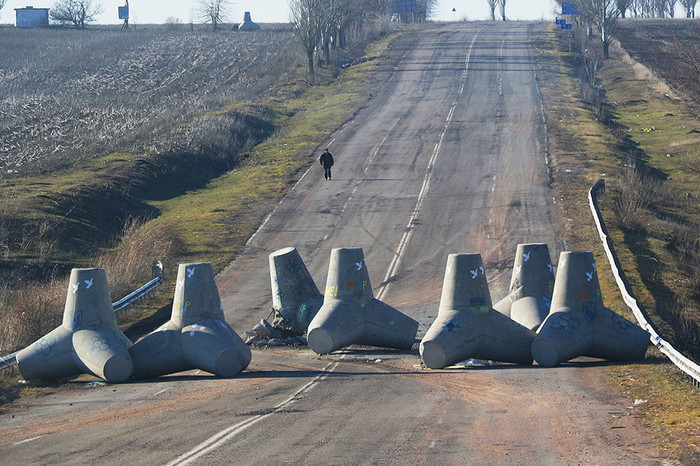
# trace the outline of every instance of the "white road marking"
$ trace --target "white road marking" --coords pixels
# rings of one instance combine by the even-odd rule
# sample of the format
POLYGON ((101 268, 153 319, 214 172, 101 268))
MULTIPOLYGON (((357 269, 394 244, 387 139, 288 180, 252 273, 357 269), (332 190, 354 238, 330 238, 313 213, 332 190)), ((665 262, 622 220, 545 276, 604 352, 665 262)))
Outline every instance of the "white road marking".
MULTIPOLYGON (((543 98, 541 90, 539 85, 537 73, 533 67, 533 73, 538 95, 540 106, 541 119, 543 127, 543 142, 544 162, 546 166, 548 175, 550 174, 549 159, 549 145, 548 128, 545 107, 543 98)), ((556 204, 556 200, 554 203, 556 204)))
POLYGON ((41 435, 27 439, 17 442, 12 444, 12 446, 15 446, 30 442, 34 440, 38 439, 45 436, 45 434, 43 435, 41 435))
POLYGON ((235 437, 242 432, 261 421, 279 412, 298 399, 300 395, 312 389, 315 385, 324 380, 336 369, 340 362, 331 362, 324 368, 323 373, 319 374, 313 379, 298 390, 294 394, 284 401, 275 406, 271 412, 263 415, 257 415, 231 426, 219 432, 203 442, 193 449, 187 452, 168 463, 166 466, 181 465, 188 464, 216 449, 235 437))
POLYGON ((155 395, 152 396, 156 396, 165 392, 173 388, 174 387, 169 387, 164 389, 163 389, 153 394, 155 395))
POLYGON ((432 170, 442 145, 443 140, 453 116, 457 105, 458 100, 463 94, 466 83, 471 56, 474 44, 482 27, 474 36, 469 47, 465 60, 465 68, 462 77, 461 87, 450 108, 445 123, 428 164, 422 187, 419 193, 417 201, 395 254, 385 276, 381 287, 376 296, 377 300, 383 300, 389 289, 391 284, 389 281, 397 272, 414 231, 413 225, 420 212, 430 186, 430 182, 432 177, 432 170))
POLYGON ((500 50, 499 51, 499 63, 498 84, 498 88, 499 96, 503 96, 503 63, 502 61, 503 57, 503 53, 506 39, 503 39, 500 50))

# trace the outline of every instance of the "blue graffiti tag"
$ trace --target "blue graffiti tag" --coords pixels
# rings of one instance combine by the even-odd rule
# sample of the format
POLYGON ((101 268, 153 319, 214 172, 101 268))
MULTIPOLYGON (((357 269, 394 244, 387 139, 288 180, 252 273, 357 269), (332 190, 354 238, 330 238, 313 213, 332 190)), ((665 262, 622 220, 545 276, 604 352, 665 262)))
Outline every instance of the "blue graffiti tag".
POLYGON ((53 336, 49 337, 44 337, 35 343, 34 348, 34 352, 40 353, 44 356, 48 356, 51 353, 52 349, 56 342, 55 338, 53 336))
POLYGON ((572 317, 568 314, 561 314, 553 320, 551 325, 554 329, 558 330, 562 330, 569 334, 573 334, 576 329, 580 327, 580 322, 576 319, 572 317))

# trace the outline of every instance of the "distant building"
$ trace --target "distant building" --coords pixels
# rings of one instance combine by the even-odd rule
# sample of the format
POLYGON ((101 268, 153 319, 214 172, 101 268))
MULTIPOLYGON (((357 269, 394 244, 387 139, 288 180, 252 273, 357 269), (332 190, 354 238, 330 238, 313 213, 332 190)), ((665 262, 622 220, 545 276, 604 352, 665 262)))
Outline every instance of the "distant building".
POLYGON ((15 8, 16 16, 16 27, 48 27, 49 23, 49 8, 35 8, 32 6, 27 6, 24 8, 15 8))

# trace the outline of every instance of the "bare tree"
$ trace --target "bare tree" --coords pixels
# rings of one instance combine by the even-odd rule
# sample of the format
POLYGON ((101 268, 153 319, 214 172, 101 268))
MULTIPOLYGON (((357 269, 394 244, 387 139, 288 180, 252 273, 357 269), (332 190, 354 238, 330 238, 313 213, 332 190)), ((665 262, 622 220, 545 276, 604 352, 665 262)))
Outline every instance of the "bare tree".
POLYGON ((437 6, 438 0, 417 0, 417 16, 419 21, 425 21, 431 18, 434 14, 435 10, 437 6))
POLYGON ((3 8, 6 2, 6 0, 0 0, 0 11, 3 8))
POLYGON ((495 12, 497 4, 497 0, 487 0, 491 16, 491 20, 494 21, 496 20, 495 16, 495 12))
POLYGON ((506 16, 506 4, 507 0, 497 0, 497 2, 500 8, 501 13, 501 17, 503 21, 506 21, 507 17, 506 16))
POLYGON ((654 9, 657 17, 661 18, 665 18, 667 16, 673 18, 674 16, 674 9, 676 0, 654 0, 654 9))
POLYGON ((616 4, 621 17, 623 20, 626 16, 627 9, 628 11, 632 5, 633 0, 616 0, 616 4))
POLYGON ((100 2, 93 3, 93 0, 58 0, 50 11, 50 19, 62 24, 72 24, 77 28, 84 28, 86 24, 95 21, 97 15, 103 11, 100 2))
POLYGON ((321 20, 321 33, 320 40, 326 65, 330 63, 330 49, 336 37, 336 32, 340 29, 341 25, 350 15, 350 8, 353 6, 348 2, 341 0, 321 0, 322 5, 322 9, 320 13, 323 16, 321 20))
POLYGON ((666 12, 670 18, 674 18, 675 14, 675 5, 677 2, 677 0, 666 0, 665 5, 666 12))
POLYGON ((612 40, 612 33, 619 17, 620 13, 615 0, 581 0, 578 5, 583 20, 589 22, 599 30, 601 35, 601 40, 603 43, 603 51, 605 60, 609 58, 609 47, 612 40))
POLYGON ((314 73, 314 53, 321 37, 323 27, 322 0, 289 0, 290 21, 294 27, 295 32, 307 56, 308 62, 308 71, 312 76, 314 73))
POLYGON ((694 18, 695 16, 695 11, 694 13, 696 2, 697 4, 697 0, 680 0, 680 4, 682 5, 685 10, 686 16, 688 18, 694 18))
POLYGON ((228 0, 199 0, 198 7, 198 12, 200 16, 206 23, 210 23, 213 29, 217 30, 220 25, 228 19, 228 14, 232 3, 228 0))

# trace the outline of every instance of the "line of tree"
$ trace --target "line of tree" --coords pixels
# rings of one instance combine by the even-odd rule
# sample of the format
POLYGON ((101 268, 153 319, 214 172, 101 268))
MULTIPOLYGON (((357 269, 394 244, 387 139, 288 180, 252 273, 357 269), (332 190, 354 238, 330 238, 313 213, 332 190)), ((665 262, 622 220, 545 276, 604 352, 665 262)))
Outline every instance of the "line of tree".
MULTIPOLYGON (((695 7, 698 0, 616 0, 612 2, 605 2, 611 4, 611 8, 617 10, 618 16, 622 18, 631 17, 641 18, 645 17, 652 18, 673 18, 675 15, 675 8, 678 3, 681 6, 687 18, 695 18, 695 7)), ((574 0, 568 2, 576 5, 580 11, 588 8, 589 4, 596 3, 589 0, 574 0)), ((492 3, 501 0, 488 0, 490 7, 492 3)), ((556 0, 560 6, 563 1, 556 0)))
MULTIPOLYGON (((580 13, 577 18, 583 25, 587 26, 589 37, 593 35, 594 26, 600 34, 600 38, 603 44, 603 51, 605 59, 609 58, 609 47, 612 41, 612 36, 614 28, 621 14, 619 5, 620 1, 625 2, 625 0, 577 0, 573 2, 568 2, 575 5, 580 13)), ((555 0, 557 4, 561 6, 563 2, 562 0, 555 0)))
POLYGON ((409 6, 415 6, 415 10, 404 14, 397 8, 399 4, 394 0, 289 0, 290 19, 300 43, 308 59, 308 69, 310 74, 315 74, 314 57, 322 55, 325 63, 330 63, 330 57, 332 49, 345 47, 349 31, 364 27, 376 20, 389 21, 393 14, 397 18, 407 22, 416 22, 428 20, 434 13, 438 0, 415 0, 415 4, 408 1, 409 6))
MULTIPOLYGON (((626 17, 628 11, 635 17, 674 17, 674 11, 677 0, 576 0, 568 2, 575 5, 580 13, 578 20, 588 28, 588 35, 593 36, 593 28, 597 29, 600 34, 600 38, 603 44, 604 59, 609 58, 609 47, 612 41, 613 32, 618 19, 626 17)), ((681 5, 685 8, 687 17, 694 17, 694 11, 697 0, 680 0, 681 5)), ((558 5, 562 6, 563 0, 555 0, 558 5)))

